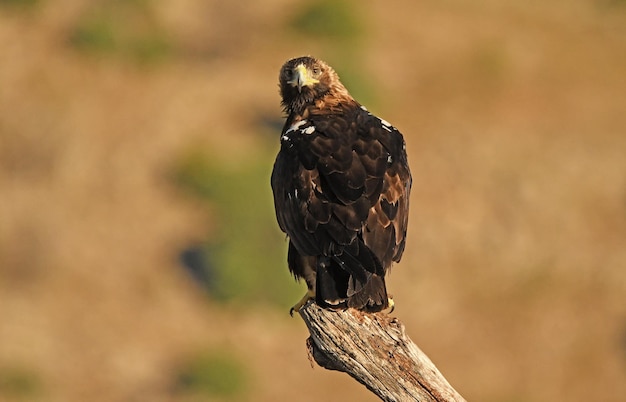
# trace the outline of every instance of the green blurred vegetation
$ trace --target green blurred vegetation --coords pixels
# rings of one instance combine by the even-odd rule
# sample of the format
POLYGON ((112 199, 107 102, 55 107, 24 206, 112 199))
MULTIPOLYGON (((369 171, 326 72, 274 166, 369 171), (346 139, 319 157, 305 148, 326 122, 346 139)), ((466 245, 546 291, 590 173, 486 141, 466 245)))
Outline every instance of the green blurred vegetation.
POLYGON ((334 63, 334 67, 342 82, 356 100, 367 107, 375 109, 380 106, 375 86, 370 83, 373 80, 368 76, 368 72, 363 66, 359 66, 357 60, 343 60, 338 63, 334 63))
POLYGON ((269 149, 261 150, 253 157, 236 166, 222 163, 219 158, 200 148, 195 148, 183 154, 174 169, 174 181, 189 194, 205 202, 208 208, 212 209, 217 220, 217 238, 206 244, 204 250, 214 270, 209 277, 214 277, 215 283, 207 286, 211 294, 216 300, 250 302, 263 301, 283 307, 291 304, 303 290, 295 284, 287 269, 286 262, 286 242, 276 223, 270 187, 270 178, 273 156, 269 149))
POLYGON ((482 84, 498 82, 505 76, 509 67, 509 59, 503 44, 496 41, 477 46, 473 51, 471 58, 468 62, 469 66, 468 70, 475 75, 474 79, 482 84))
POLYGON ((376 107, 376 95, 375 90, 362 59, 361 53, 366 36, 367 17, 358 3, 348 0, 320 0, 306 3, 301 10, 294 15, 288 24, 288 29, 294 32, 300 41, 316 43, 323 46, 324 59, 330 63, 339 75, 343 83, 358 101, 371 107, 376 107))
POLYGON ((230 400, 237 399, 246 393, 249 386, 249 375, 244 364, 234 356, 225 351, 205 352, 192 358, 181 367, 176 380, 176 389, 178 393, 203 400, 214 400, 218 398, 222 400, 230 400))
POLYGON ((27 400, 31 400, 42 392, 42 385, 38 376, 34 373, 26 369, 18 367, 2 367, 0 370, 0 400, 27 400))
POLYGON ((626 7, 626 0, 605 0, 597 2, 599 3, 599 4, 608 8, 619 7, 626 7))
POLYGON ((304 9, 293 18, 290 25, 297 32, 317 39, 347 42, 354 42, 361 39, 365 30, 364 25, 359 15, 357 5, 350 1, 346 0, 320 0, 308 3, 304 9))
POLYGON ((0 0, 0 6, 5 7, 9 7, 27 9, 31 8, 35 6, 39 3, 39 0, 0 0))
POLYGON ((167 59, 173 51, 173 47, 165 31, 154 16, 151 8, 152 2, 148 0, 109 0, 104 2, 94 3, 75 25, 69 37, 69 43, 77 50, 88 54, 104 56, 114 56, 141 64, 150 64, 167 59))

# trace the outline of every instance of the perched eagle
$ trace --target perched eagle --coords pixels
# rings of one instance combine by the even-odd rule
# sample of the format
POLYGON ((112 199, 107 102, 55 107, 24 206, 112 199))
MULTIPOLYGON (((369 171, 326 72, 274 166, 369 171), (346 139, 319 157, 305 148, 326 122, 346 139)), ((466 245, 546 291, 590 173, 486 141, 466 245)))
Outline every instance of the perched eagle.
POLYGON ((324 307, 350 307, 369 312, 376 312, 394 306, 386 292, 385 275, 394 261, 399 262, 404 250, 408 219, 411 178, 402 134, 388 122, 373 115, 351 97, 333 69, 323 61, 310 57, 299 57, 287 61, 280 70, 279 83, 284 111, 288 115, 280 137, 281 147, 276 159, 271 178, 276 214, 280 227, 289 237, 288 268, 297 279, 304 278, 309 290, 305 296, 290 312, 297 311, 311 298, 324 307))

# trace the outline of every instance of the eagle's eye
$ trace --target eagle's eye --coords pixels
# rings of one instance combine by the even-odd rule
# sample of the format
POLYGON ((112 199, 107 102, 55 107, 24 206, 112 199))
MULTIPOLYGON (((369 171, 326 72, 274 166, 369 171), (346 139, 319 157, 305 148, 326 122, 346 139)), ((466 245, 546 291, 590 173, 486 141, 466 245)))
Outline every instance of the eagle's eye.
POLYGON ((292 76, 292 70, 290 69, 286 69, 284 72, 285 77, 288 79, 290 79, 292 76))
POLYGON ((321 74, 321 70, 320 68, 316 66, 317 67, 313 67, 312 71, 313 75, 314 76, 316 77, 320 75, 321 74))

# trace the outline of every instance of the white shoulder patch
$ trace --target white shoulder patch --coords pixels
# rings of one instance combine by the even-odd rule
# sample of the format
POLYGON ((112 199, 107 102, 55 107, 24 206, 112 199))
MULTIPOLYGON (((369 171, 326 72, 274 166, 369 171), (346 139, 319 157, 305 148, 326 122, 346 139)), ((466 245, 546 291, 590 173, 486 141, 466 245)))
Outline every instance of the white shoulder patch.
POLYGON ((302 130, 303 133, 309 135, 316 131, 314 126, 310 126, 302 130))
POLYGON ((380 121, 383 129, 389 132, 392 132, 393 127, 388 121, 379 118, 380 121))
POLYGON ((287 131, 284 133, 286 134, 288 133, 296 130, 307 123, 307 120, 305 119, 303 120, 301 120, 291 125, 287 131))

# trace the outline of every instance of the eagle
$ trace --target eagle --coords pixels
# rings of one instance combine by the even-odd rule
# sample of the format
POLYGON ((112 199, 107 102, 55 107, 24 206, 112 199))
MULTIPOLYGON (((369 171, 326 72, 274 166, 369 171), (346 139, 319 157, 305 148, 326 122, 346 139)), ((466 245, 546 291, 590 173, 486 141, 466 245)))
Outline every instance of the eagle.
POLYGON ((307 294, 289 311, 292 315, 311 299, 324 308, 353 308, 367 312, 377 312, 393 308, 393 302, 386 291, 385 276, 394 262, 399 262, 405 249, 411 180, 403 135, 391 124, 371 113, 351 96, 333 69, 322 60, 306 56, 288 60, 280 69, 279 82, 282 108, 287 116, 280 138, 280 148, 273 169, 271 180, 276 215, 279 226, 289 239, 287 260, 289 270, 298 280, 304 279, 308 288, 307 294))

